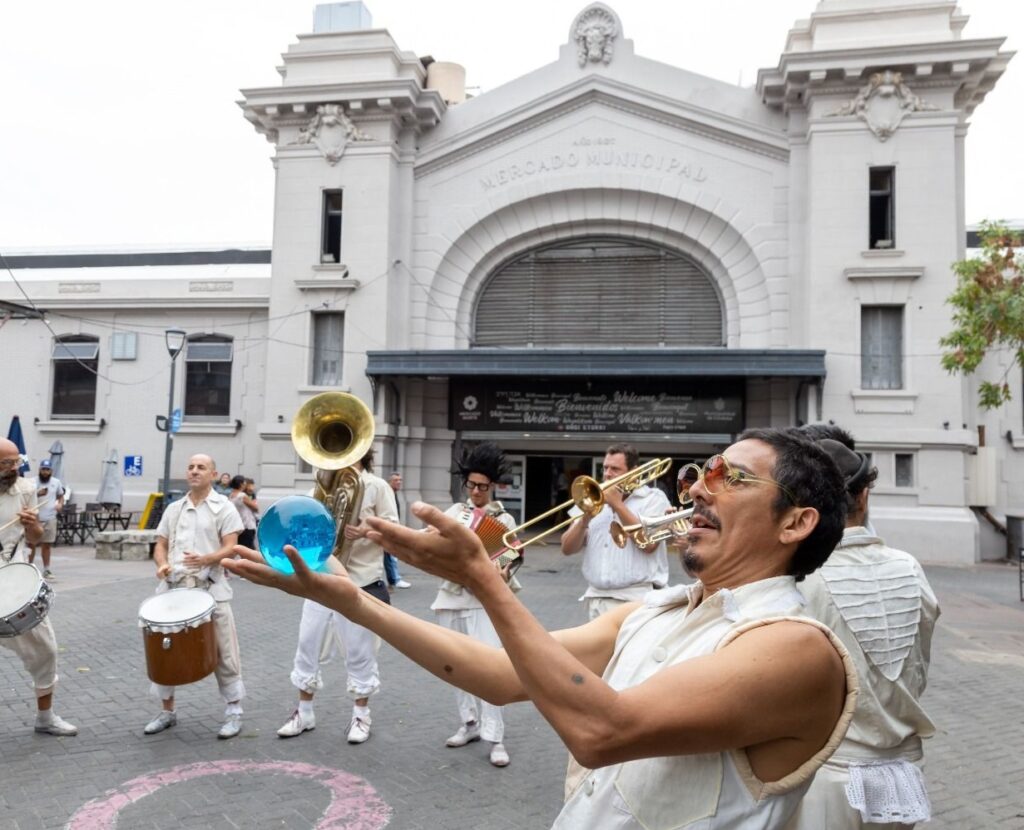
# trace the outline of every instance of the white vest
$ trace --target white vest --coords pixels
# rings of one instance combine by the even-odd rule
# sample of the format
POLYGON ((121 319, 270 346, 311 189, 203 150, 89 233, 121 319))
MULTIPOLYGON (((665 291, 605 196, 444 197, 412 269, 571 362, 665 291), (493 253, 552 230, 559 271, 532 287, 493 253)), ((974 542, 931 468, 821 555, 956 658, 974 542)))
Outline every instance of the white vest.
MULTIPOLYGON (((843 659, 847 675, 847 694, 843 712, 824 748, 797 769, 777 782, 763 782, 755 777, 744 750, 635 760, 591 771, 570 760, 566 803, 552 830, 725 830, 772 830, 783 827, 809 785, 814 774, 844 736, 856 702, 857 678, 845 648, 823 625, 803 617, 798 620, 824 630, 843 659)), ((693 607, 704 591, 701 582, 649 593, 644 607, 629 615, 619 632, 613 656, 604 674, 605 681, 616 690, 637 686, 664 668, 718 650, 746 631, 769 620, 795 619, 803 604, 792 577, 775 577, 730 590, 724 588, 693 607)))

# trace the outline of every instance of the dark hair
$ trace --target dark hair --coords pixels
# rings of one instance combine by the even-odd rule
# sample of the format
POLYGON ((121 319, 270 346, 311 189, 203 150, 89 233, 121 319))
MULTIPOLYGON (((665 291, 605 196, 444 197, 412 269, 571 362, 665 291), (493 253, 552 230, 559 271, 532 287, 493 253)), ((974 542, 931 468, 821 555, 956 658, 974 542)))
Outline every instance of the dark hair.
POLYGON ((246 478, 241 475, 236 475, 231 478, 229 485, 232 490, 237 490, 242 488, 246 482, 246 478))
MULTIPOLYGON (((819 514, 818 523, 809 535, 799 543, 787 571, 799 581, 822 565, 842 538, 845 525, 847 506, 842 476, 834 461, 815 443, 809 440, 794 429, 754 429, 746 429, 736 440, 757 440, 767 444, 775 451, 776 458, 772 475, 774 480, 791 492, 796 500, 795 506, 815 508, 819 514)), ((791 505, 789 497, 780 488, 773 509, 777 517, 791 505)))
POLYGON ((455 460, 456 471, 461 477, 464 483, 468 480, 468 475, 475 472, 488 478, 491 483, 502 483, 510 474, 511 468, 502 450, 494 442, 484 442, 479 444, 471 450, 463 453, 461 460, 455 460))
POLYGON ((245 479, 245 483, 247 484, 251 484, 255 485, 255 482, 253 478, 247 477, 245 479))
POLYGON ((360 463, 367 472, 372 473, 373 471, 373 464, 375 453, 374 449, 371 447, 360 460, 360 463))
POLYGON ((606 450, 606 455, 613 454, 623 454, 625 458, 627 469, 631 470, 638 466, 639 462, 639 454, 635 447, 629 444, 623 443, 610 445, 606 450))
POLYGON ((855 441, 851 433, 835 424, 810 424, 798 428, 797 432, 817 443, 827 439, 838 442, 859 456, 862 462, 853 475, 844 475, 844 482, 847 496, 848 513, 854 510, 857 499, 864 490, 873 488, 878 476, 878 468, 871 465, 866 455, 856 450, 855 441))

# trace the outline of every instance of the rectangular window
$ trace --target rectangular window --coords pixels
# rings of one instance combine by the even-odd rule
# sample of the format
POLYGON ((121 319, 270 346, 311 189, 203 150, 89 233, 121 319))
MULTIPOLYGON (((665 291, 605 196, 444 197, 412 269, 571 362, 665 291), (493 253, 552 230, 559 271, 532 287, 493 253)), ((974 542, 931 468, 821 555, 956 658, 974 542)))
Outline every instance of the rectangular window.
POLYGON ((342 378, 344 330, 344 313, 332 313, 313 314, 313 352, 311 372, 311 383, 315 386, 340 386, 342 378))
POLYGON ((99 344, 97 340, 84 338, 72 340, 55 340, 52 354, 53 370, 52 417, 56 419, 93 419, 95 414, 99 344))
POLYGON ((895 247, 895 229, 894 186, 895 168, 890 167, 869 168, 869 248, 874 249, 890 249, 895 247))
POLYGON ((137 356, 137 334, 134 332, 122 332, 114 331, 111 336, 111 356, 112 360, 135 360, 137 356))
POLYGON ((187 341, 185 352, 185 365, 186 369, 184 413, 185 419, 204 420, 227 420, 230 412, 230 403, 233 345, 230 339, 219 337, 204 337, 187 341))
POLYGON ((903 306, 861 306, 861 356, 862 372, 861 387, 866 390, 903 389, 902 366, 903 306))
POLYGON ((913 462, 913 454, 895 453, 895 487, 914 487, 913 462))
POLYGON ((340 263, 342 220, 342 190, 324 190, 323 195, 323 205, 321 259, 321 263, 340 263))

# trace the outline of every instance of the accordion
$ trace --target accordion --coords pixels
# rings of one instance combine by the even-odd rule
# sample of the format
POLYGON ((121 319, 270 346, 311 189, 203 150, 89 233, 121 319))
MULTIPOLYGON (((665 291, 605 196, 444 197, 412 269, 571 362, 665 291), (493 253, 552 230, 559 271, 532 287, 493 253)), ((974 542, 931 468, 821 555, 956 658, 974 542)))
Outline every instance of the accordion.
POLYGON ((510 573, 514 573, 523 563, 522 551, 506 545, 503 539, 510 530, 495 517, 505 511, 499 502, 493 502, 486 507, 482 508, 465 506, 457 518, 480 538, 490 558, 495 561, 503 569, 511 564, 510 573))

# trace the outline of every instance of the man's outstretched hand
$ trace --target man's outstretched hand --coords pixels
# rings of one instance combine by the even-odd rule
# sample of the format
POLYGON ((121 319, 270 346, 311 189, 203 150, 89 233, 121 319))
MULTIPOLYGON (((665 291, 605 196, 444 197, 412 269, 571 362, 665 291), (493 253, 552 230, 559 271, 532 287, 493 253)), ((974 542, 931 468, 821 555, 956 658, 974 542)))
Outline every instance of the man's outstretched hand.
POLYGON ((311 570, 294 547, 286 545, 283 551, 294 568, 295 574, 286 574, 268 565, 258 551, 239 545, 233 549, 239 559, 225 559, 222 564, 227 570, 256 584, 274 588, 298 596, 310 599, 344 613, 353 610, 360 600, 361 590, 353 583, 344 567, 333 557, 329 557, 326 564, 327 572, 320 572, 311 570))

